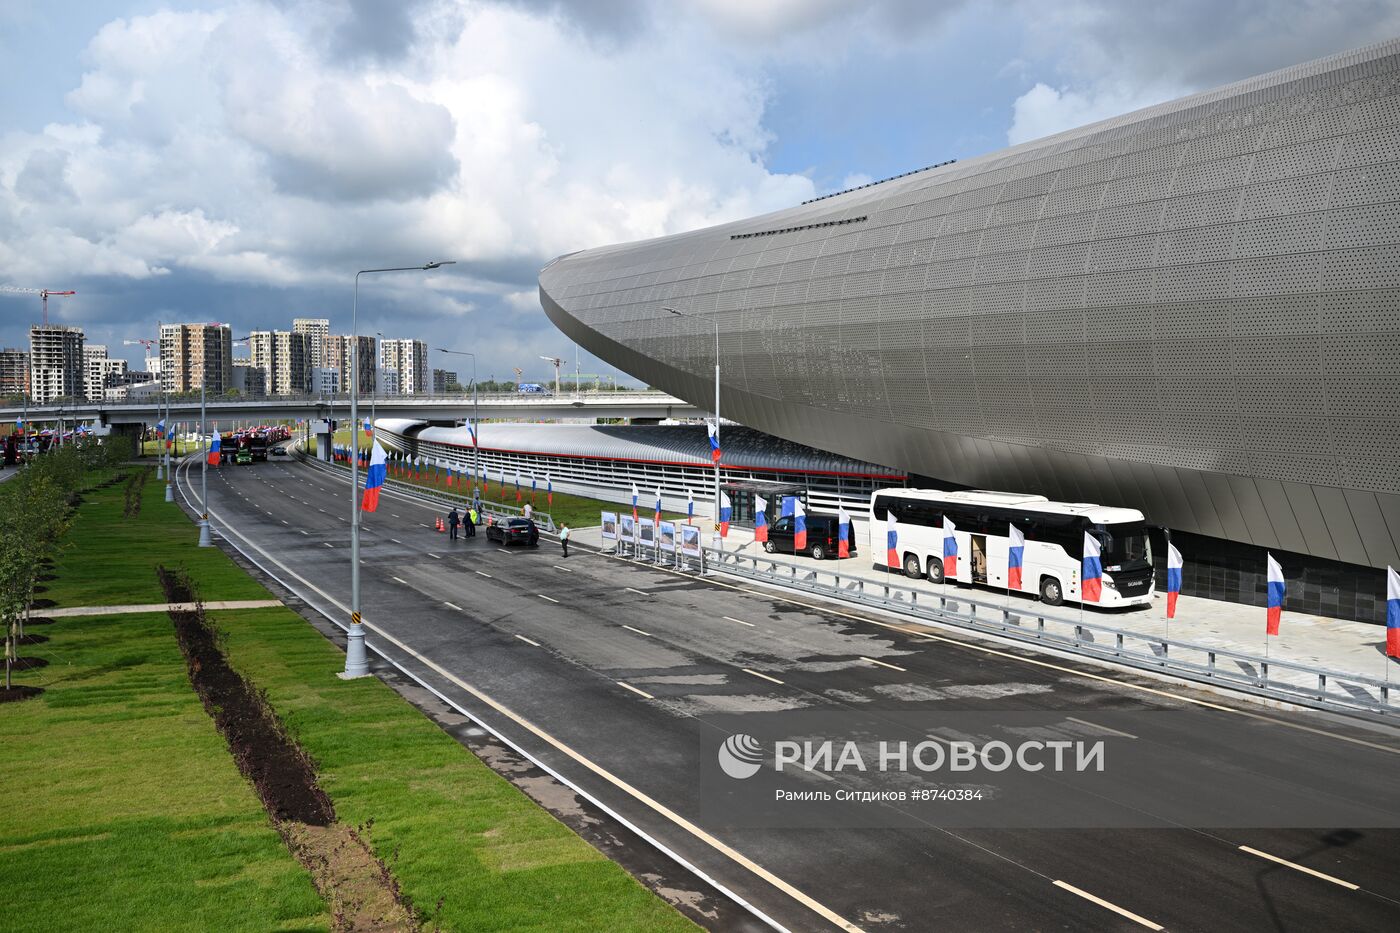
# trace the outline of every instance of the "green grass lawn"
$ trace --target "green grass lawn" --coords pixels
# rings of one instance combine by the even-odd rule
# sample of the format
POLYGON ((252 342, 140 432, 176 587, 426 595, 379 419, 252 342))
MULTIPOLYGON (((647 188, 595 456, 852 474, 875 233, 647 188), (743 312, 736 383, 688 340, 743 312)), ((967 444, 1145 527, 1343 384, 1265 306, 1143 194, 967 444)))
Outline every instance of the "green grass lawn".
POLYGON ((65 547, 54 562, 58 579, 47 584, 48 591, 40 597, 54 600, 58 606, 69 606, 154 603, 166 601, 155 573, 156 565, 183 566, 199 584, 202 597, 207 600, 264 599, 270 595, 217 548, 197 548, 198 530, 175 503, 164 502, 164 484, 155 480, 154 468, 148 468, 150 476, 144 487, 140 512, 132 518, 123 518, 124 492, 123 484, 87 491, 76 511, 65 547))
POLYGON ((0 811, 0 878, 13 896, 2 926, 8 931, 93 930, 325 930, 331 921, 305 870, 288 852, 253 791, 235 767, 224 742, 190 686, 170 620, 162 613, 64 620, 30 629, 52 638, 24 651, 50 660, 50 667, 18 674, 18 682, 44 685, 46 693, 36 699, 0 706, 0 747, 4 750, 3 795, 7 803, 0 811))
POLYGON ((654 931, 694 929, 691 923, 544 811, 375 678, 343 682, 332 675, 343 666, 343 654, 287 609, 214 612, 211 616, 227 634, 226 649, 231 662, 263 690, 292 733, 318 764, 322 786, 331 794, 340 818, 355 825, 372 818, 371 845, 387 860, 398 851, 394 871, 416 905, 430 910, 440 897, 444 930, 565 930, 654 931))

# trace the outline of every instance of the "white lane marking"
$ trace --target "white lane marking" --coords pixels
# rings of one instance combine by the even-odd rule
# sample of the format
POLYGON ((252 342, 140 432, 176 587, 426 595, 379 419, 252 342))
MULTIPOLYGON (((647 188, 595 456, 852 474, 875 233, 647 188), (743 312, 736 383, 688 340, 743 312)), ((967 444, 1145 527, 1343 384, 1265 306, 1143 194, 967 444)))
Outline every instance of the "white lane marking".
POLYGON ((406 586, 410 586, 409 582, 397 576, 392 576, 392 579, 406 586))
POLYGON ((647 637, 655 637, 653 634, 636 628, 623 623, 622 627, 640 635, 647 637))
POLYGON ((1277 863, 1301 872, 1338 885, 1353 891, 1358 890, 1360 886, 1296 863, 1294 863, 1248 846, 1240 845, 1240 850, 1264 859, 1277 863))
POLYGON ((1111 734, 1137 740, 1138 736, 1114 729, 1106 726, 1067 716, 1066 720, 1103 731, 1111 734))
POLYGON ((265 514, 266 514, 270 517, 276 517, 273 515, 275 514, 270 511, 266 511, 265 509, 265 514))
POLYGON ((570 573, 575 572, 570 569, 559 565, 552 565, 554 568, 564 572, 568 572, 570 573))
POLYGON ((632 592, 645 596, 650 596, 651 594, 645 591, 631 587, 626 587, 625 589, 632 592))
POLYGON ((285 520, 281 520, 281 523, 285 525, 289 525, 289 522, 285 520))
POLYGON ((392 516, 396 518, 401 518, 401 516, 397 513, 391 513, 392 516))
POLYGON ((864 656, 860 656, 860 659, 876 665, 902 672, 908 672, 905 668, 885 662, 864 656))
POLYGON ((626 689, 643 697, 649 699, 655 699, 654 696, 625 682, 617 681, 618 684, 626 689))
POLYGON ((1057 880, 1052 883, 1058 887, 1069 891, 1085 899, 1155 931, 1160 931, 1164 929, 1162 926, 1123 908, 1080 889, 1061 880, 1057 880))
POLYGON ((318 512, 325 514, 325 510, 320 508, 318 508, 318 512))
POLYGON ((501 547, 498 547, 497 550, 503 553, 512 553, 509 549, 501 547))
POLYGON ((390 538, 391 542, 398 544, 402 544, 402 542, 398 539, 394 538, 390 538))
POLYGON ((537 594, 540 598, 551 602, 552 603, 558 603, 559 600, 550 597, 543 594, 537 594))
POLYGON ((310 534, 305 530, 299 530, 299 532, 305 536, 310 534))
POLYGON ((333 549, 334 545, 328 542, 323 542, 324 546, 328 547, 333 549))
POLYGON ((491 574, 478 570, 474 570, 475 573, 486 578, 493 578, 491 574))
POLYGON ((731 617, 725 616, 721 619, 750 627, 757 627, 754 623, 731 617))
POLYGON ((514 637, 531 645, 537 647, 541 647, 540 643, 519 634, 515 634, 514 637))
POLYGON ((442 558, 438 555, 432 552, 428 552, 428 556, 432 558, 441 560, 442 558))
POLYGON ((461 607, 454 604, 450 602, 444 601, 444 605, 448 606, 448 607, 457 611, 464 611, 461 607))
POLYGON ((781 685, 785 683, 783 681, 760 672, 755 671, 751 669, 743 668, 742 670, 746 673, 772 682, 781 685))

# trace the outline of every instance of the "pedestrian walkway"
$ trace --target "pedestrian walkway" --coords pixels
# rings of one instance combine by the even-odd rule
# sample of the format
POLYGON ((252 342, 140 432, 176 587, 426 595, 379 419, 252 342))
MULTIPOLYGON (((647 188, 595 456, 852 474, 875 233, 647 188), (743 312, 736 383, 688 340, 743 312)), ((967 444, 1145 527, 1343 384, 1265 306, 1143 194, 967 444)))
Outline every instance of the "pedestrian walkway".
POLYGON ((39 610, 35 613, 48 618, 83 617, 174 611, 193 611, 201 606, 207 611, 214 610, 234 610, 278 607, 284 605, 279 599, 258 600, 211 601, 201 604, 190 602, 180 602, 128 605, 71 607, 39 610))
MULTIPOLYGON (((1157 592, 1152 606, 1129 611, 1086 608, 1082 611, 1086 623, 1238 653, 1263 657, 1266 653, 1265 608, 1184 595, 1179 598, 1175 619, 1167 620, 1165 592, 1157 592)), ((1354 676, 1391 681, 1400 687, 1400 659, 1385 656, 1386 627, 1284 610, 1279 637, 1268 638, 1267 655, 1274 661, 1322 668, 1354 676)), ((820 561, 789 554, 773 554, 776 559, 826 573, 839 573, 844 580, 864 580, 868 586, 887 583, 928 594, 978 602, 1025 612, 1041 611, 1073 620, 1082 610, 1077 604, 1046 608, 1032 595, 954 584, 937 584, 874 568, 869 548, 868 523, 857 521, 855 531, 858 557, 844 561, 820 561)), ((724 543, 725 549, 754 557, 764 553, 750 529, 732 528, 724 543)), ((589 547, 602 547, 601 527, 573 530, 575 543, 589 547)), ((713 541, 706 527, 704 542, 709 547, 713 541)), ((1285 680, 1299 679, 1301 675, 1290 676, 1279 673, 1285 680)))

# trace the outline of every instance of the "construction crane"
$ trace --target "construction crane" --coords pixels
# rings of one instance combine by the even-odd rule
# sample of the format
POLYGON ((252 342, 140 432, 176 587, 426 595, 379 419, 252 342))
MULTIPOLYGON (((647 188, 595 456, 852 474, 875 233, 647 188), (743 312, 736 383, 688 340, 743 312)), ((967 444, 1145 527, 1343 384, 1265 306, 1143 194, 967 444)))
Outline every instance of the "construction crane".
POLYGON ((545 356, 541 356, 540 359, 550 362, 554 368, 554 393, 557 398, 560 394, 560 369, 563 363, 561 358, 545 356))
POLYGON ((0 285, 0 292, 38 294, 42 297, 43 313, 43 324, 47 327, 47 301, 50 296, 60 297, 76 295, 76 291, 70 290, 64 291, 13 286, 7 285, 0 285))

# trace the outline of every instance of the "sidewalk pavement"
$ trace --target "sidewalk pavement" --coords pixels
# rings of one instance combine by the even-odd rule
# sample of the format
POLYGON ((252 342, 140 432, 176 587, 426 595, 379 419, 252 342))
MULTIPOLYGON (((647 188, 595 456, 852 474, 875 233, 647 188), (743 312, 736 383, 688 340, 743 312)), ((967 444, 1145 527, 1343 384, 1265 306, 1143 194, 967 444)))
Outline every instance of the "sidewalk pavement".
MULTIPOLYGON (((36 610, 36 614, 49 618, 82 617, 174 611, 194 611, 200 604, 189 602, 169 603, 73 607, 36 610)), ((268 600, 243 600, 206 602, 202 604, 205 611, 248 609, 278 607, 284 605, 280 600, 270 599, 268 600)))
MULTIPOLYGON (((1084 608, 1083 619, 1086 623, 1261 657, 1265 655, 1265 608, 1184 595, 1178 599, 1176 617, 1167 621, 1165 592, 1157 592, 1152 606, 1129 611, 1084 608)), ((1268 639, 1268 656, 1273 661, 1306 665, 1383 681, 1388 677, 1400 687, 1400 659, 1385 657, 1386 627, 1284 610, 1279 636, 1268 639)), ((869 552, 868 522, 856 521, 855 534, 858 556, 847 561, 826 560, 821 562, 789 554, 773 554, 776 560, 864 581, 871 585, 890 584, 944 596, 1027 612, 1039 611, 1042 605, 1033 595, 1009 595, 1002 589, 939 584, 873 569, 874 560, 869 552)), ((752 529, 731 527, 724 549, 750 556, 762 555, 762 545, 754 542, 752 529)), ((601 548, 601 527, 573 529, 576 544, 601 548)), ((1067 604, 1059 607, 1043 607, 1048 614, 1073 619, 1080 614, 1080 606, 1067 604)), ((1304 675, 1279 670, 1275 676, 1285 680, 1302 680, 1304 675)), ((704 526, 704 544, 713 545, 709 523, 704 526)))

